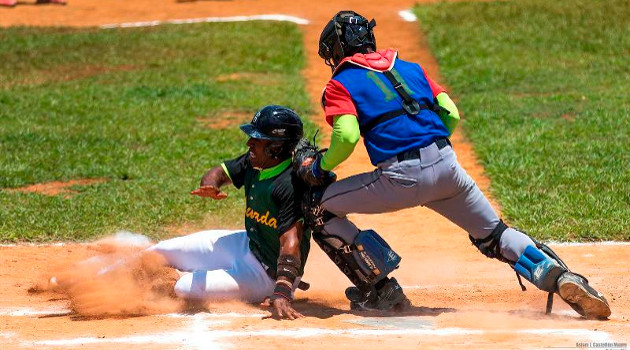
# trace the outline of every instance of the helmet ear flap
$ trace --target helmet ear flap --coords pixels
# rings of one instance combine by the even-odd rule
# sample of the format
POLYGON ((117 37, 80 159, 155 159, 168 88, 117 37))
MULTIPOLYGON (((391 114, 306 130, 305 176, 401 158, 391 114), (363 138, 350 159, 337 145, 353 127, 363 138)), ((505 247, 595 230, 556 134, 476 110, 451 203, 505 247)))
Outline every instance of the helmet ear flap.
POLYGON ((268 145, 269 146, 265 148, 265 152, 267 156, 273 159, 279 158, 279 156, 283 153, 284 149, 284 146, 285 142, 281 141, 276 141, 278 142, 273 142, 268 145))
POLYGON ((276 141, 271 143, 265 148, 265 152, 268 157, 275 159, 283 159, 291 156, 300 139, 295 139, 291 140, 276 141))

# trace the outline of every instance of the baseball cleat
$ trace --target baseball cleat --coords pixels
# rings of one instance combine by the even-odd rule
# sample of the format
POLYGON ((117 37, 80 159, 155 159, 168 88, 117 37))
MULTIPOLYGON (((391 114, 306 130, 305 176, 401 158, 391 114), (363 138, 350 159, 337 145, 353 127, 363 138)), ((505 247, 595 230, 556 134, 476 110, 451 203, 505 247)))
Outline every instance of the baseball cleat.
POLYGON ((373 289, 368 292, 363 292, 356 287, 348 287, 345 292, 346 296, 350 301, 351 310, 376 311, 390 311, 390 310, 399 312, 404 311, 412 305, 403 292, 402 288, 398 283, 395 278, 391 278, 383 287, 378 290, 373 289))
POLYGON ((607 319, 611 314, 610 306, 603 295, 595 290, 589 285, 587 280, 583 276, 570 272, 565 272, 558 280, 558 293, 562 299, 566 302, 577 312, 582 316, 588 319, 607 319))

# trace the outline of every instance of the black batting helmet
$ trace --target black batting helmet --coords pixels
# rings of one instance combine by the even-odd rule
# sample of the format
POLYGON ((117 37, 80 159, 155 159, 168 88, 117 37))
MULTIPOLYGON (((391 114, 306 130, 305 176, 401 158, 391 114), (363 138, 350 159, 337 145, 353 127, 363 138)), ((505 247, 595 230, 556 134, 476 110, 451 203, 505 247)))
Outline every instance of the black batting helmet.
POLYGON ((376 22, 373 18, 370 22, 364 17, 353 11, 339 11, 324 28, 320 36, 318 53, 320 57, 324 59, 327 65, 334 69, 344 57, 350 56, 358 52, 362 52, 368 47, 376 51, 376 40, 372 29, 376 26, 376 22))
POLYGON ((270 105, 264 107, 255 114, 251 122, 240 126, 240 129, 252 138, 274 141, 269 146, 268 155, 275 158, 290 156, 293 149, 297 143, 303 136, 303 124, 297 113, 289 108, 282 106, 274 105, 270 105))

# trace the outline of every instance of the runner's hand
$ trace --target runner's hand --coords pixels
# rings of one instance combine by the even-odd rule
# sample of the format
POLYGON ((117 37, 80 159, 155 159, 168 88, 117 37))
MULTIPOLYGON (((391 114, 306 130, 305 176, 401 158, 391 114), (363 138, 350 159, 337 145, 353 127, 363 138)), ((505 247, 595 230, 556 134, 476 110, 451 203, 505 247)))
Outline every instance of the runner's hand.
POLYGON ((305 317, 304 315, 295 310, 292 306, 290 301, 284 298, 277 298, 272 301, 268 296, 259 306, 267 308, 271 307, 271 311, 272 315, 264 318, 284 319, 284 318, 292 320, 305 317))
POLYGON ((226 198, 227 194, 226 193, 221 191, 218 187, 211 185, 204 185, 190 192, 191 195, 196 195, 202 197, 207 197, 212 198, 216 200, 220 200, 226 198))

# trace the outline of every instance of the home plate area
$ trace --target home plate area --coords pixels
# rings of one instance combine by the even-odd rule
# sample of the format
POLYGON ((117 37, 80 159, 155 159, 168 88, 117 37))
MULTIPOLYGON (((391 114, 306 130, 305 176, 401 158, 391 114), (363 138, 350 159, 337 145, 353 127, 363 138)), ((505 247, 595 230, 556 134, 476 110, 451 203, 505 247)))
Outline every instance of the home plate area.
MULTIPOLYGON (((469 346, 488 348, 539 348, 560 347, 575 348, 578 343, 618 345, 606 331, 578 328, 561 328, 563 315, 546 320, 539 313, 511 313, 480 311, 458 311, 451 309, 440 309, 439 314, 428 316, 364 316, 356 314, 343 314, 325 318, 308 318, 292 322, 264 319, 268 314, 257 312, 245 313, 241 312, 178 314, 170 314, 120 319, 114 321, 130 324, 123 334, 99 334, 98 327, 90 327, 73 335, 49 333, 48 337, 35 336, 39 339, 29 339, 34 333, 24 331, 0 332, 0 338, 8 348, 72 348, 109 349, 113 348, 156 349, 257 349, 274 347, 307 349, 328 348, 342 344, 352 348, 371 349, 380 349, 384 346, 400 348, 428 348, 469 346), (155 327, 146 327, 145 323, 153 323, 155 327)), ((87 323, 69 319, 70 311, 61 309, 39 310, 13 308, 0 310, 4 317, 21 318, 25 323, 36 324, 34 328, 48 331, 43 323, 48 319, 67 318, 68 322, 87 323)))

